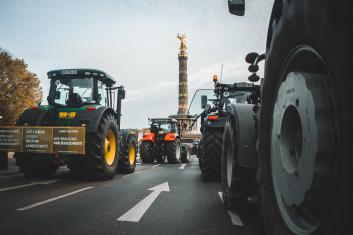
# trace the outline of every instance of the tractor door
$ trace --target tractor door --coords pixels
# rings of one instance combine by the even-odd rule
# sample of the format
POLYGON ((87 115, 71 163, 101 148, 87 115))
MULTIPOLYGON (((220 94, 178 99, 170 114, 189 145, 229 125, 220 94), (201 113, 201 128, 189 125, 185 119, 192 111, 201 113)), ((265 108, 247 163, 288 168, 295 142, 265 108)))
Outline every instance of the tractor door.
POLYGON ((108 106, 110 107, 111 102, 109 98, 108 92, 106 88, 106 85, 99 81, 98 82, 98 95, 97 99, 99 104, 103 106, 108 106))

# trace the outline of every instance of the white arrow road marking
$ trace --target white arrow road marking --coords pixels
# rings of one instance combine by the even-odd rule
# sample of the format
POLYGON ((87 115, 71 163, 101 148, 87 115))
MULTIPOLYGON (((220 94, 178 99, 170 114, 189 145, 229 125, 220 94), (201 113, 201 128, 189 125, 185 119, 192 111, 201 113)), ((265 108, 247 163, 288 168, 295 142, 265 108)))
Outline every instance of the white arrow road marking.
POLYGON ((161 164, 157 164, 155 165, 151 166, 154 168, 159 166, 161 164))
POLYGON ((48 181, 44 181, 32 182, 27 184, 15 186, 5 188, 1 188, 0 191, 1 192, 8 191, 21 188, 30 187, 30 186, 43 184, 45 185, 57 182, 58 181, 60 180, 46 180, 48 181))
POLYGON ((133 175, 141 173, 143 171, 136 171, 136 172, 126 175, 122 176, 125 177, 132 176, 133 175))
MULTIPOLYGON (((239 226, 244 226, 244 225, 241 220, 238 214, 233 212, 229 210, 228 209, 228 214, 230 215, 232 223, 234 224, 232 225, 239 226)), ((219 196, 223 203, 222 192, 218 192, 219 196)))
POLYGON ((123 215, 117 219, 118 221, 139 222, 142 217, 145 213, 150 207, 162 191, 166 192, 170 192, 168 182, 166 182, 149 189, 147 190, 152 190, 153 192, 151 193, 142 200, 127 212, 123 215))
POLYGON ((183 164, 177 169, 182 169, 183 170, 187 164, 183 164))
POLYGON ((56 200, 70 196, 86 190, 94 188, 91 186, 89 187, 83 188, 69 193, 52 198, 39 202, 33 204, 20 208, 19 208, 15 210, 22 211, 27 210, 41 205, 49 203, 56 200))

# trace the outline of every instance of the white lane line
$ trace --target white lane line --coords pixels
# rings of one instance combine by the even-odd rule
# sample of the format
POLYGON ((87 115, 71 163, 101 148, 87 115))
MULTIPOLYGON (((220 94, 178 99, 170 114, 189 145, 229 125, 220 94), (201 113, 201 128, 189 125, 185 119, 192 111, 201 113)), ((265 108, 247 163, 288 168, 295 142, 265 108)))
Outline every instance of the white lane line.
MULTIPOLYGON (((239 226, 244 226, 244 225, 241 220, 238 214, 233 212, 229 210, 228 209, 228 214, 230 215, 232 223, 234 224, 232 225, 239 226)), ((220 198, 223 203, 222 192, 218 192, 220 198)))
POLYGON ((20 176, 23 174, 15 174, 11 175, 1 176, 0 179, 14 177, 20 176))
POLYGON ((46 180, 48 181, 44 181, 32 182, 27 184, 15 186, 5 188, 1 188, 0 191, 1 192, 8 191, 16 189, 28 187, 36 185, 44 184, 45 185, 57 182, 58 181, 60 180, 48 180, 50 181, 46 180))
POLYGON ((151 166, 154 168, 159 166, 161 164, 157 164, 155 165, 151 166))
POLYGON ((238 214, 228 210, 228 212, 231 218, 231 220, 233 224, 233 225, 238 226, 244 226, 244 225, 241 220, 238 214))
POLYGON ((168 182, 165 182, 161 184, 156 186, 149 189, 147 190, 154 191, 151 193, 142 200, 132 208, 116 220, 118 221, 135 222, 139 222, 140 220, 153 203, 162 192, 170 192, 170 190, 168 182))
POLYGON ((184 167, 188 164, 183 164, 177 169, 181 169, 182 170, 186 168, 184 167))
POLYGON ((32 204, 21 208, 15 209, 18 211, 22 211, 26 210, 49 203, 59 199, 67 197, 78 193, 83 191, 88 190, 93 188, 93 186, 91 186, 89 187, 83 188, 69 193, 52 198, 39 202, 32 204))
POLYGON ((141 173, 143 171, 136 171, 136 172, 126 175, 122 176, 125 177, 132 176, 133 175, 141 173))

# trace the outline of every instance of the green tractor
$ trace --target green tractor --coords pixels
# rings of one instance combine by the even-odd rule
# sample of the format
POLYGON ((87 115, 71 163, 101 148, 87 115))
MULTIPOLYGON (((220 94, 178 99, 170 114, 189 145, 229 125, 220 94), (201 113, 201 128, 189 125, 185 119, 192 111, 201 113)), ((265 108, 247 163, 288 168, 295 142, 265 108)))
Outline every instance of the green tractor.
POLYGON ((67 164, 68 168, 73 171, 78 171, 91 178, 106 180, 112 178, 116 172, 131 173, 135 170, 137 150, 137 133, 127 130, 120 130, 121 102, 125 97, 125 91, 123 86, 114 87, 116 82, 113 78, 103 71, 91 69, 66 69, 47 72, 50 83, 50 89, 48 97, 48 105, 37 106, 27 110, 20 116, 15 127, 0 127, 3 139, 0 135, 0 151, 15 152, 14 156, 21 172, 28 177, 53 175, 60 166, 67 164))

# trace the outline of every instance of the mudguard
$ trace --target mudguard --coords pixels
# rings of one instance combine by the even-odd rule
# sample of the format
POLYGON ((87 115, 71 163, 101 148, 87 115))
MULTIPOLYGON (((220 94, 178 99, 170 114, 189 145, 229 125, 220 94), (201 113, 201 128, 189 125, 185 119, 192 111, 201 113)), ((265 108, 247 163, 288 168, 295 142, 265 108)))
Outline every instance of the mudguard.
POLYGON ((155 143, 155 140, 156 138, 154 133, 145 133, 144 135, 143 133, 142 140, 143 141, 152 141, 150 142, 155 143))
MULTIPOLYGON (((60 126, 60 122, 57 120, 56 113, 49 110, 36 110, 28 109, 22 113, 16 124, 17 125, 41 126, 60 126)), ((77 113, 75 118, 70 126, 82 126, 82 124, 86 124, 86 132, 96 132, 99 124, 102 117, 105 113, 110 113, 116 117, 114 110, 108 107, 101 107, 95 110, 84 110, 74 111, 77 113)))
POLYGON ((174 139, 178 138, 178 135, 176 133, 167 133, 164 137, 164 141, 172 141, 170 142, 174 141, 176 140, 174 139))
POLYGON ((49 115, 49 112, 47 111, 34 110, 30 109, 26 109, 20 116, 16 123, 16 125, 20 126, 27 125, 32 126, 36 126, 41 124, 43 120, 46 115, 49 115))
POLYGON ((257 143, 257 130, 256 117, 254 111, 254 105, 250 104, 232 103, 225 108, 230 118, 234 118, 236 130, 232 130, 236 133, 236 138, 234 139, 237 153, 235 154, 237 162, 240 167, 249 167, 253 168, 258 166, 257 149, 256 147, 257 143))
POLYGON ((81 126, 82 124, 86 124, 86 133, 89 132, 96 132, 99 124, 102 117, 105 113, 110 113, 116 117, 116 114, 113 109, 112 109, 108 107, 101 107, 95 110, 87 110, 77 111, 77 115, 75 119, 73 121, 72 126, 81 126))

